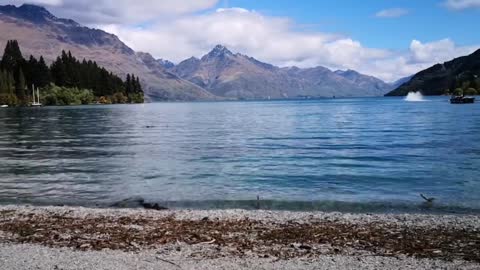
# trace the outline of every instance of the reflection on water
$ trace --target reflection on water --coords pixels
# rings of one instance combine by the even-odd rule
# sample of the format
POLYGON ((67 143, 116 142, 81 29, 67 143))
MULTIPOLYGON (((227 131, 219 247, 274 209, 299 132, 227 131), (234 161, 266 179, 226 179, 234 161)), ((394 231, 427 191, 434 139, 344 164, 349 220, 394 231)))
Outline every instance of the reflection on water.
POLYGON ((82 205, 109 205, 124 199, 139 197, 177 207, 201 208, 218 207, 254 208, 256 195, 261 195, 263 208, 345 210, 372 209, 409 211, 423 203, 418 193, 425 193, 438 199, 437 209, 480 209, 480 107, 476 104, 465 106, 452 106, 443 98, 433 98, 431 103, 408 103, 399 98, 368 98, 306 101, 195 103, 168 103, 132 105, 43 108, 0 109, 0 200, 5 203, 65 204, 82 205))

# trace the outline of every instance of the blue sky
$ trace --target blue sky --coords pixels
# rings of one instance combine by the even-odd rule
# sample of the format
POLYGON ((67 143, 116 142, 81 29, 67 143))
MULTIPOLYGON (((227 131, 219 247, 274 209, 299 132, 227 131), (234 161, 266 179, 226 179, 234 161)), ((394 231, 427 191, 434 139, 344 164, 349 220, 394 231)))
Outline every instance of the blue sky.
POLYGON ((300 24, 304 24, 310 30, 340 33, 360 41, 366 46, 393 49, 403 49, 409 46, 410 42, 414 39, 426 41, 432 41, 447 38, 454 39, 458 45, 465 45, 480 44, 480 36, 478 32, 478 25, 480 21, 480 9, 470 8, 463 10, 451 10, 446 8, 443 1, 433 0, 346 0, 324 1, 306 0, 302 1, 280 0, 263 0, 259 1, 245 0, 220 1, 219 6, 241 7, 256 10, 268 15, 290 17, 300 24), (379 11, 393 8, 400 8, 408 10, 408 14, 395 18, 378 18, 374 15, 379 11))
POLYGON ((218 44, 224 45, 234 52, 242 53, 281 67, 289 66, 308 67, 322 66, 335 70, 353 69, 362 73, 375 76, 386 81, 393 81, 416 73, 435 64, 447 61, 459 56, 467 55, 480 48, 480 37, 475 27, 480 16, 480 0, 286 0, 114 0, 0 0, 0 4, 13 4, 32 3, 44 6, 56 16, 70 18, 88 26, 102 29, 116 35, 136 51, 150 52, 156 58, 167 59, 176 63, 192 56, 200 57, 218 44))

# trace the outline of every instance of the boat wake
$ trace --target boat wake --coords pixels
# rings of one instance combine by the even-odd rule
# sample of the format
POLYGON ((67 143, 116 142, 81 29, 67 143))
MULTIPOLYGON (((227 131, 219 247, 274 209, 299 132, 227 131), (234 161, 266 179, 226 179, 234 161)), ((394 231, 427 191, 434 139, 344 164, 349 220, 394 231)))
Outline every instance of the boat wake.
POLYGON ((421 102, 426 101, 423 96, 420 92, 410 92, 405 98, 404 100, 410 102, 421 102))

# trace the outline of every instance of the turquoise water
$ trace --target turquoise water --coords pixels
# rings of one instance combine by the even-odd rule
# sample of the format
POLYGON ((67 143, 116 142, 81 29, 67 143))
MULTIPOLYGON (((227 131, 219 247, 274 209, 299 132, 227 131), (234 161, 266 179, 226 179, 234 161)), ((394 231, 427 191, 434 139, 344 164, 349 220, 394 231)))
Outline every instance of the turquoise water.
POLYGON ((126 199, 140 198, 172 207, 203 208, 257 208, 256 197, 260 197, 259 207, 267 209, 315 210, 365 212, 480 212, 480 104, 466 105, 450 105, 446 97, 436 97, 424 102, 407 102, 400 98, 366 98, 295 101, 193 103, 164 103, 133 105, 0 109, 0 203, 28 203, 44 205, 65 205, 108 206, 126 199), (437 198, 433 205, 424 204, 418 193, 437 198))

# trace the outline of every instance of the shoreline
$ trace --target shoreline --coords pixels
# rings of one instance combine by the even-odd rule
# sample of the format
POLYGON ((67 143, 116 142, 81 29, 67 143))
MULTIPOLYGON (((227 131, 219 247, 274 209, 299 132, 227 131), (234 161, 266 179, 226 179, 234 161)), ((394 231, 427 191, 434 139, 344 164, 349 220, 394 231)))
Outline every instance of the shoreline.
MULTIPOLYGON (((407 262, 417 268, 431 269, 440 267, 473 269, 480 267, 480 216, 472 215, 378 214, 361 214, 251 210, 167 210, 161 211, 138 209, 89 208, 77 207, 44 207, 8 205, 0 207, 0 258, 9 249, 20 249, 28 253, 40 250, 48 253, 65 252, 73 256, 83 256, 89 252, 101 257, 110 254, 135 254, 140 257, 158 253, 179 263, 199 260, 207 262, 224 262, 245 261, 275 266, 275 261, 287 264, 294 262, 317 262, 340 257, 342 262, 365 260, 366 268, 373 259, 383 261, 395 269, 400 269, 407 262), (399 261, 404 261, 396 266, 399 261)), ((296 269, 311 269, 306 266, 296 269)), ((172 269, 179 269, 171 263, 172 269)))

